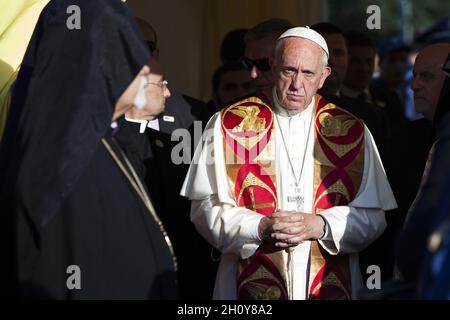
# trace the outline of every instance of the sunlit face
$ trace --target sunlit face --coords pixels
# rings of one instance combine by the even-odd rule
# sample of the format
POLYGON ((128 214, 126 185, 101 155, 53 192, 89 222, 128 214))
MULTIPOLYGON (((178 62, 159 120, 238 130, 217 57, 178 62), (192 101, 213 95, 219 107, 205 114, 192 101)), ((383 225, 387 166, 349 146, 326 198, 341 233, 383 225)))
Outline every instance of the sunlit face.
MULTIPOLYGON (((276 35, 271 35, 264 38, 257 40, 252 41, 247 43, 245 49, 245 58, 246 58, 252 61, 265 61, 267 62, 273 59, 274 51, 277 38, 276 35)), ((270 69, 266 70, 260 70, 258 67, 254 66, 250 70, 250 76, 257 90, 261 90, 273 87, 272 73, 270 69)))
POLYGON ((420 52, 415 61, 413 72, 414 76, 412 84, 412 88, 414 92, 414 96, 415 110, 424 115, 427 119, 432 120, 434 116, 438 103, 440 94, 445 80, 445 73, 441 70, 447 56, 450 52, 450 46, 435 45, 426 48, 421 52, 420 52))
POLYGON ((276 90, 279 101, 284 108, 291 111, 302 111, 307 108, 318 89, 322 87, 325 80, 330 73, 330 68, 324 66, 323 56, 324 52, 322 48, 312 41, 302 38, 291 37, 283 39, 276 53, 273 69, 273 75, 275 82, 276 90))
POLYGON ((156 74, 151 73, 148 77, 148 83, 145 88, 145 92, 147 97, 147 105, 143 108, 142 112, 144 117, 156 117, 164 111, 166 99, 170 97, 170 92, 167 86, 164 81, 164 77, 162 75, 156 74))
MULTIPOLYGON (((170 92, 167 86, 167 82, 164 81, 163 73, 160 65, 153 57, 149 62, 150 67, 145 75, 145 81, 144 92, 146 96, 146 103, 140 110, 134 107, 126 112, 126 116, 131 119, 150 120, 155 118, 164 111, 166 99, 170 97, 170 92)), ((137 90, 131 102, 133 104, 136 96, 137 90)))

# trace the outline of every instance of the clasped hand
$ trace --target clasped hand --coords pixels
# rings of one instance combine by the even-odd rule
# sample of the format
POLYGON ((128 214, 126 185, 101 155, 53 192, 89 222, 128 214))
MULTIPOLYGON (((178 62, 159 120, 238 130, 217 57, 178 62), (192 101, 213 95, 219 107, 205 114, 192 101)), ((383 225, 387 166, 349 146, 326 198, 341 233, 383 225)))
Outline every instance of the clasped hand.
POLYGON ((259 236, 263 241, 261 245, 264 251, 271 252, 282 250, 305 242, 303 241, 321 239, 324 235, 324 227, 325 221, 321 216, 299 212, 287 211, 279 211, 271 215, 262 219, 259 224, 259 236))

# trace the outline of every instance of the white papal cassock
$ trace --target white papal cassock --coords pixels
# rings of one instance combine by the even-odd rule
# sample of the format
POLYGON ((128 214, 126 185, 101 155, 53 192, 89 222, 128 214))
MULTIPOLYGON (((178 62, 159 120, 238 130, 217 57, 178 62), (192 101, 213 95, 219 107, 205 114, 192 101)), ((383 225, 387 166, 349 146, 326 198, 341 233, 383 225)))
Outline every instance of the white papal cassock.
MULTIPOLYGON (((198 146, 180 194, 192 200, 191 219, 198 231, 215 247, 219 249, 222 253, 213 295, 213 299, 236 299, 237 262, 239 258, 245 259, 254 254, 260 244, 258 233, 258 225, 263 216, 244 207, 237 207, 228 184, 223 151, 223 140, 220 113, 216 113, 208 123, 203 140, 198 146)), ((386 226, 384 211, 394 209, 397 205, 383 168, 376 146, 369 130, 365 126, 364 167, 363 176, 359 190, 355 198, 348 206, 338 206, 319 212, 327 221, 326 237, 318 242, 329 254, 350 254, 350 269, 352 280, 352 294, 354 299, 363 285, 358 263, 358 252, 362 250, 382 234, 386 226)), ((288 196, 295 196, 295 182, 280 133, 281 128, 295 171, 298 178, 309 130, 314 130, 310 124, 315 103, 314 99, 302 113, 290 114, 280 106, 274 89, 273 94, 274 108, 277 119, 275 123, 276 167, 278 204, 279 210, 296 211, 298 205, 294 202, 288 202, 288 196)), ((307 241, 294 248, 293 292, 289 295, 296 299, 304 299, 307 295, 308 273, 308 261, 311 242, 307 241)), ((301 182, 304 201, 304 212, 311 213, 313 206, 313 155, 314 133, 310 133, 301 182)))

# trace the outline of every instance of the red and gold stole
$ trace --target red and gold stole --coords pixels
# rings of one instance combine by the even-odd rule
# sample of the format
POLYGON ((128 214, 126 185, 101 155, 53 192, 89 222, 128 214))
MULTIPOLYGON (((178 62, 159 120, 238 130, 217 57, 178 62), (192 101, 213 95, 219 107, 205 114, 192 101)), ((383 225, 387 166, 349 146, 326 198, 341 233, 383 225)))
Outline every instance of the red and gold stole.
MULTIPOLYGON (((270 94, 260 93, 258 95, 241 101, 223 110, 221 115, 225 160, 229 185, 237 204, 266 216, 277 211, 277 193, 276 188, 274 135, 272 130, 274 126, 274 114, 271 108, 270 94)), ((364 149, 364 127, 359 120, 347 112, 328 102, 320 96, 316 94, 315 116, 314 177, 314 214, 337 205, 347 205, 355 196, 362 178, 364 149)), ((266 253, 260 247, 251 258, 239 261, 237 281, 237 299, 262 299, 283 300, 288 298, 285 275, 285 263, 281 252, 266 253)), ((329 256, 319 245, 313 240, 310 261, 309 299, 351 299, 351 282, 347 255, 329 256)))
MULTIPOLYGON (((274 115, 270 106, 269 95, 261 94, 241 101, 223 110, 221 116, 224 141, 224 150, 226 167, 229 185, 238 206, 245 207, 263 215, 267 216, 277 211, 277 196, 275 166, 275 149, 273 133, 274 115)), ((237 298, 243 300, 256 299, 284 300, 288 298, 286 286, 283 257, 281 252, 266 254, 259 248, 251 258, 239 261, 237 280, 237 298)))
MULTIPOLYGON (((364 125, 358 118, 329 102, 319 95, 316 95, 315 118, 314 173, 313 215, 335 206, 347 206, 355 197, 359 189, 363 175, 364 163, 364 125)), ((316 241, 312 241, 310 254, 309 299, 352 299, 352 291, 349 259, 349 255, 339 255, 333 256, 327 253, 316 241)))

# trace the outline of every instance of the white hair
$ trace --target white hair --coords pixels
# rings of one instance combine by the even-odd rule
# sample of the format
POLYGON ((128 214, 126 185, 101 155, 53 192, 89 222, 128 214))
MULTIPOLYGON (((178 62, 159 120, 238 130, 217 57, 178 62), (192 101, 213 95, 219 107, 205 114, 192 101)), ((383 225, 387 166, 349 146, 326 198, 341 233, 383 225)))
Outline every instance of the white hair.
MULTIPOLYGON (((285 40, 290 38, 282 38, 277 41, 274 54, 275 59, 277 59, 279 52, 283 46, 285 40)), ((323 53, 322 60, 323 68, 328 67, 328 59, 329 59, 328 55, 325 50, 324 51, 321 47, 323 53)))

